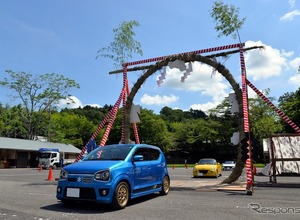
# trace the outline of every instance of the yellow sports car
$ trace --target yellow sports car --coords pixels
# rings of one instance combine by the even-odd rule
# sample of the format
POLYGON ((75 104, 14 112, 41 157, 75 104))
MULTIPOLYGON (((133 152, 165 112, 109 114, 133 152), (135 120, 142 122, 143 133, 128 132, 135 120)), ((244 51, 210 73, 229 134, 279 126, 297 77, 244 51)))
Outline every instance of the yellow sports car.
POLYGON ((205 159, 200 159, 198 163, 197 162, 195 166, 193 169, 193 177, 206 176, 216 177, 216 178, 222 175, 222 168, 220 164, 214 159, 210 158, 203 158, 205 159))

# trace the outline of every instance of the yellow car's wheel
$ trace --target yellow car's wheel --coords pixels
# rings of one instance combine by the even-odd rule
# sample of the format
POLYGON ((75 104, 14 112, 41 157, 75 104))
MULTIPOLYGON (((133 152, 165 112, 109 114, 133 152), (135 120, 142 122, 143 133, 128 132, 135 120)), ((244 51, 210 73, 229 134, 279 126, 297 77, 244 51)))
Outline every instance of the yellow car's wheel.
POLYGON ((129 200, 129 188, 127 183, 125 182, 120 182, 117 186, 114 193, 113 202, 112 204, 114 208, 119 209, 124 209, 126 206, 129 200))
POLYGON ((216 176, 214 177, 218 178, 219 176, 218 171, 216 171, 216 176))

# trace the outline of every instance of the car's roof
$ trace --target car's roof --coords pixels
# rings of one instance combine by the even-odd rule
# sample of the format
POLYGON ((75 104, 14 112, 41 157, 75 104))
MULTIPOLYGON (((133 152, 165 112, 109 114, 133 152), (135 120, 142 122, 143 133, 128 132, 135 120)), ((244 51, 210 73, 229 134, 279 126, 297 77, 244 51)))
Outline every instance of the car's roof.
POLYGON ((199 160, 215 160, 217 159, 211 158, 202 158, 199 160))
POLYGON ((129 146, 134 147, 146 147, 159 149, 161 149, 157 146, 146 144, 136 144, 132 143, 134 144, 114 144, 106 145, 103 147, 108 146, 124 146, 131 147, 129 146))

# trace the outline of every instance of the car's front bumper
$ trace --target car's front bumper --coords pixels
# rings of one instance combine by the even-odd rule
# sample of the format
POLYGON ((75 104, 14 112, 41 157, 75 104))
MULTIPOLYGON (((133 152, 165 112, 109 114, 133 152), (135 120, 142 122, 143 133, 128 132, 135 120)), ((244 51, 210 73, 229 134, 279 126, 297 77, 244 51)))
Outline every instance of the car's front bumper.
POLYGON ((229 166, 223 166, 222 169, 225 170, 231 170, 235 167, 229 166))
POLYGON ((92 176, 84 176, 80 175, 76 176, 75 175, 70 178, 58 181, 57 189, 56 194, 57 199, 62 200, 67 200, 88 201, 92 201, 100 203, 111 203, 113 195, 113 190, 112 182, 108 181, 108 182, 95 181, 92 176))
POLYGON ((206 169, 205 170, 203 169, 197 170, 199 169, 193 169, 193 175, 194 177, 205 176, 216 176, 216 170, 206 169))

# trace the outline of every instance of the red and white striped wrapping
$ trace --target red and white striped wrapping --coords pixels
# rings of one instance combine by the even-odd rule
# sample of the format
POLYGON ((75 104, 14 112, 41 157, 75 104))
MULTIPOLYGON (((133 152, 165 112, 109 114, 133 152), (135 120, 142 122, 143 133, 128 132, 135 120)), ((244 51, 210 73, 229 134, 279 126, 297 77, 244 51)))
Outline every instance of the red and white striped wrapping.
POLYGON ((247 184, 248 186, 252 186, 253 181, 252 180, 252 167, 251 160, 248 158, 246 161, 246 170, 247 180, 247 184))
POLYGON ((115 120, 119 107, 120 103, 122 99, 125 95, 125 90, 123 89, 121 94, 117 102, 117 105, 113 107, 112 112, 112 118, 110 120, 109 124, 108 124, 105 132, 102 138, 102 140, 100 144, 100 146, 104 146, 107 140, 113 124, 115 120))
POLYGON ((244 132, 249 132, 250 130, 249 118, 248 105, 248 96, 247 92, 246 75, 245 63, 244 60, 243 49, 244 48, 240 47, 240 57, 241 69, 242 87, 242 99, 243 109, 244 127, 244 132))
POLYGON ((133 129, 135 137, 135 141, 137 144, 141 144, 140 143, 138 132, 137 126, 135 122, 133 124, 133 129))
POLYGON ((258 96, 262 98, 275 112, 284 120, 298 133, 300 133, 300 128, 292 121, 279 109, 265 96, 248 80, 246 80, 246 83, 256 92, 258 96))
MULTIPOLYGON (((122 143, 125 143, 124 131, 125 117, 125 113, 126 99, 129 95, 130 93, 129 84, 128 86, 127 69, 127 65, 125 65, 123 69, 123 87, 124 87, 126 91, 126 95, 124 95, 123 100, 122 121, 122 143)), ((140 143, 139 139, 137 126, 136 123, 133 123, 133 129, 135 137, 135 141, 136 143, 140 143)))
MULTIPOLYGON (((108 120, 113 114, 113 110, 117 105, 119 108, 120 102, 119 104, 119 100, 121 100, 123 92, 121 91, 118 101, 116 102, 113 108, 113 109, 110 110, 98 127, 90 139, 90 140, 94 140, 96 138, 100 131, 105 125, 108 120)), ((85 146, 76 158, 75 162, 77 162, 81 159, 85 152, 86 152, 89 141, 88 141, 85 146)))
POLYGON ((122 124, 121 139, 121 143, 125 143, 125 133, 124 129, 125 123, 125 109, 127 97, 129 93, 128 83, 127 72, 127 64, 126 64, 124 65, 123 66, 123 90, 127 91, 126 92, 123 97, 123 101, 122 116, 122 124))
POLYGON ((235 48, 242 47, 246 44, 243 43, 235 44, 222 46, 210 48, 198 50, 193 51, 189 52, 182 53, 166 56, 164 56, 153 58, 137 61, 125 63, 123 66, 129 66, 142 64, 151 62, 155 62, 159 61, 164 60, 171 56, 181 55, 188 54, 201 54, 205 53, 218 51, 223 50, 231 49, 235 48))

